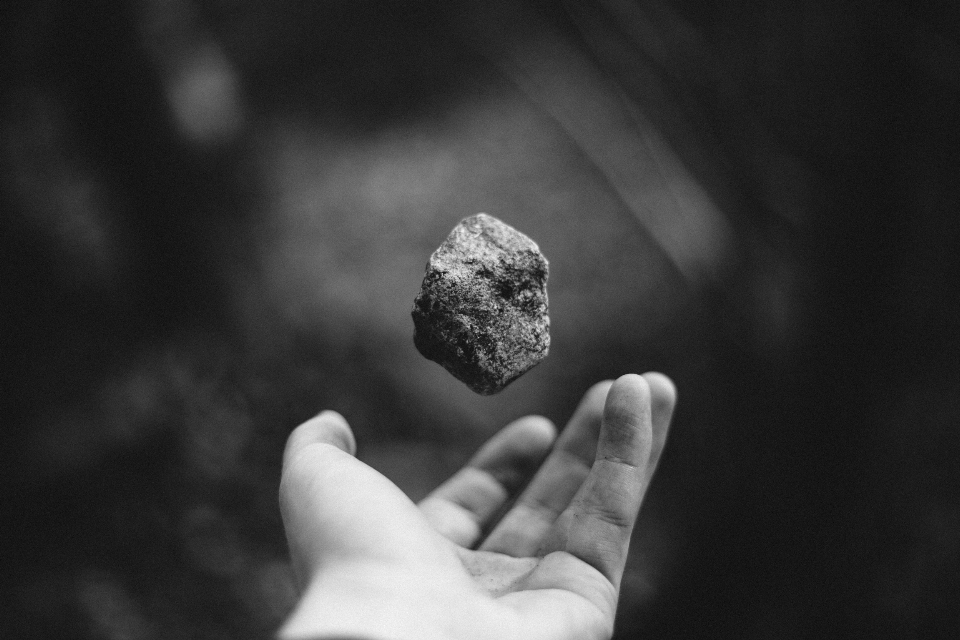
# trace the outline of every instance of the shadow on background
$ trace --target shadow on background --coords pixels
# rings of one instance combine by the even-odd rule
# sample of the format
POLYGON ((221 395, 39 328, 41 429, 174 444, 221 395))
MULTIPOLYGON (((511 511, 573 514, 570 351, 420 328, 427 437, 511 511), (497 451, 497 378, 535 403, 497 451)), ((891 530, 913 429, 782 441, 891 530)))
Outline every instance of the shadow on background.
POLYGON ((960 488, 957 205, 960 200, 960 13, 948 2, 874 4, 601 0, 558 2, 214 2, 194 0, 68 3, 7 3, 0 14, 0 251, 3 438, 0 529, 4 637, 149 638, 261 638, 275 630, 295 600, 276 503, 281 448, 291 428, 325 407, 343 412, 358 435, 359 455, 417 499, 444 478, 501 425, 523 413, 542 413, 561 425, 583 391, 599 379, 658 368, 676 379, 681 397, 674 430, 635 536, 618 618, 618 638, 954 637, 959 630, 960 488), (552 350, 548 360, 496 397, 476 396, 414 350, 409 312, 428 256, 458 220, 481 210, 497 216, 535 238, 551 262, 552 350))

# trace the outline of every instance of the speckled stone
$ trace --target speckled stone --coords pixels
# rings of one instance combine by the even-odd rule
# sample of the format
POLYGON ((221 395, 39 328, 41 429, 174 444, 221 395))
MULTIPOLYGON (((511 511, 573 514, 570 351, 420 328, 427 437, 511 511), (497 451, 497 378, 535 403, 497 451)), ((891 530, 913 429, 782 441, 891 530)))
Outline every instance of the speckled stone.
POLYGON ((420 292, 415 300, 412 314, 415 328, 414 343, 423 356, 438 363, 477 393, 487 395, 497 393, 538 363, 547 355, 550 341, 547 292, 548 263, 536 244, 525 235, 494 217, 482 213, 463 219, 430 258, 420 292))

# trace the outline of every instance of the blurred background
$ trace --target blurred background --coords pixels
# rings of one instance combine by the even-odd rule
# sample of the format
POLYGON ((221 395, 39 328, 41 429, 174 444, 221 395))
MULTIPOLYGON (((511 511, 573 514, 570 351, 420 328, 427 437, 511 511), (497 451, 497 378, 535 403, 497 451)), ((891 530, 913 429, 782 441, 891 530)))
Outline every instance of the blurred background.
POLYGON ((359 455, 417 499, 457 468, 481 442, 514 417, 539 412, 561 425, 593 381, 656 368, 674 377, 681 395, 673 431, 637 528, 618 615, 618 638, 960 638, 960 294, 960 124, 960 5, 942 0, 899 2, 631 0, 276 0, 37 0, 5 2, 0 10, 0 425, 0 636, 7 638, 269 638, 296 601, 276 502, 282 446, 290 429, 325 407, 344 413, 358 435, 359 455), (410 313, 427 258, 459 219, 483 210, 532 236, 550 261, 551 354, 543 363, 496 397, 479 397, 413 349, 410 313))

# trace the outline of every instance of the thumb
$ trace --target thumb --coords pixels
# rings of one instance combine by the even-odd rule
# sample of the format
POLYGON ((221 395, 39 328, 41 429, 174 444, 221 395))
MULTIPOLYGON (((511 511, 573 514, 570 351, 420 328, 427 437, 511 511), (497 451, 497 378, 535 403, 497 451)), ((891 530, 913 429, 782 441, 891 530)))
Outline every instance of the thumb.
POLYGON ((407 496, 385 477, 353 456, 356 447, 353 435, 345 419, 335 412, 326 411, 294 429, 287 441, 280 486, 280 507, 294 569, 301 584, 305 586, 316 573, 322 563, 327 565, 375 558, 397 560, 413 564, 421 562, 436 535, 407 496))
POLYGON ((326 410, 296 428, 289 436, 285 448, 283 465, 285 469, 294 457, 307 447, 314 444, 329 444, 351 455, 356 455, 356 443, 353 433, 343 416, 334 411, 326 410))

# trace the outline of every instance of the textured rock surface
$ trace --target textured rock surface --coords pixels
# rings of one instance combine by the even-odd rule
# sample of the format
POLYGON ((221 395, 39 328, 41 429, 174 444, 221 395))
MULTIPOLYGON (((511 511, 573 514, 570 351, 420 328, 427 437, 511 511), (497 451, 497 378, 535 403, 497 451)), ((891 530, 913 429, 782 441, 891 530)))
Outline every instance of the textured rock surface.
POLYGON ((462 220, 430 258, 420 293, 415 300, 412 314, 415 327, 414 343, 423 356, 438 363, 476 392, 485 395, 497 393, 547 356, 550 341, 547 293, 548 263, 535 243, 522 233, 488 214, 478 214, 462 220))

